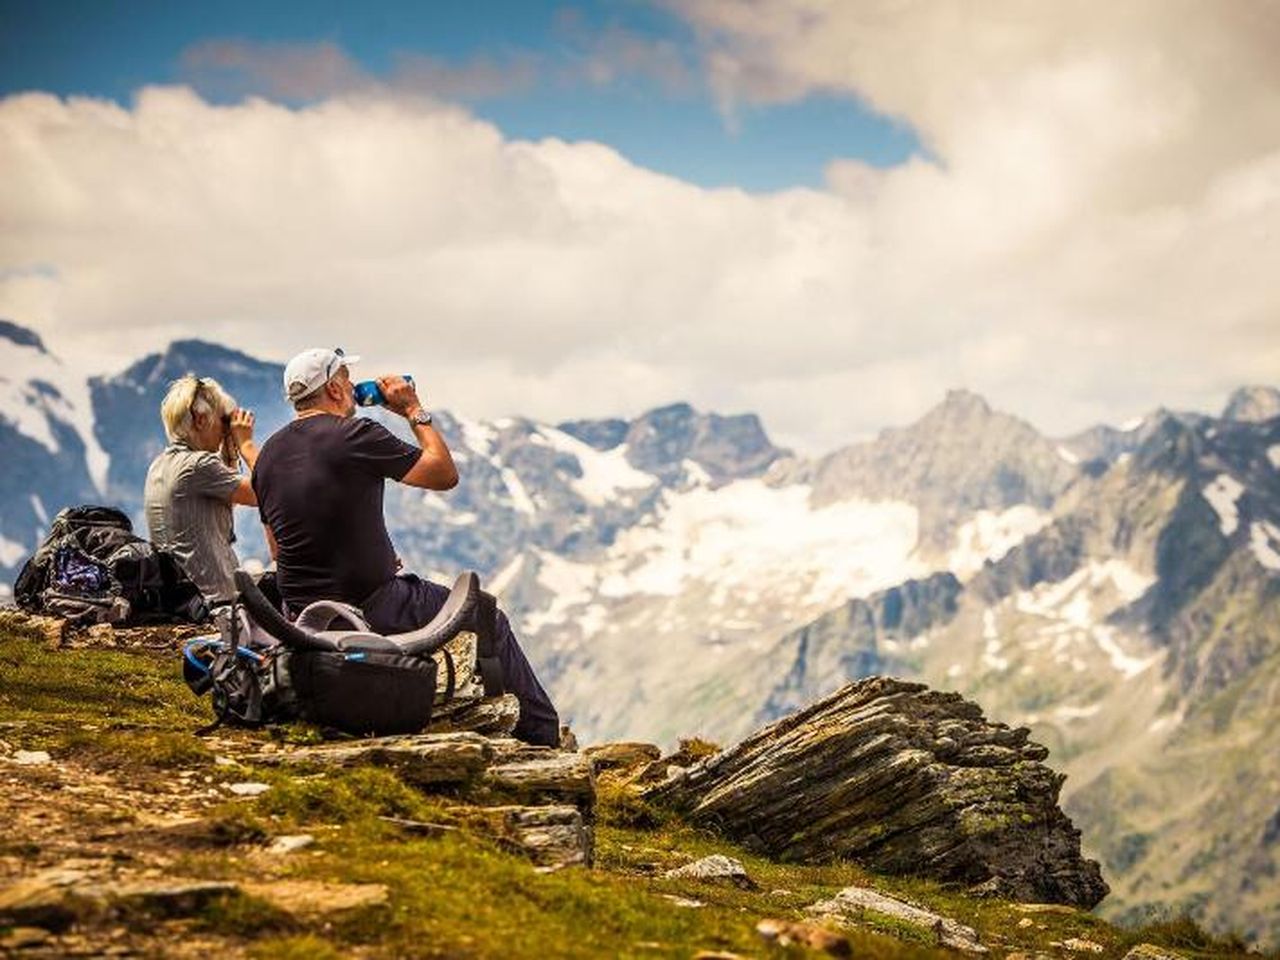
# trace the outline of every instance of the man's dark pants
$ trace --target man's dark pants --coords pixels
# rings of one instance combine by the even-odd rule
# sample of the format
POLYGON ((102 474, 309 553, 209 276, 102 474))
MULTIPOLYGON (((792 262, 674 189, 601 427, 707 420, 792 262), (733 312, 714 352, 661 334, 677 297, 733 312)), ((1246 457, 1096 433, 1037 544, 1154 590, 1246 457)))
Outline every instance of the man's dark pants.
MULTIPOLYGON (((498 610, 495 637, 496 654, 502 665, 506 689, 517 697, 520 703, 520 718, 513 732, 517 738, 532 744, 559 746, 559 719, 555 709, 520 647, 505 614, 498 610)), ((385 634, 407 632, 429 623, 444 604, 449 594, 448 588, 411 574, 402 574, 380 587, 361 604, 366 619, 375 631, 385 634)))

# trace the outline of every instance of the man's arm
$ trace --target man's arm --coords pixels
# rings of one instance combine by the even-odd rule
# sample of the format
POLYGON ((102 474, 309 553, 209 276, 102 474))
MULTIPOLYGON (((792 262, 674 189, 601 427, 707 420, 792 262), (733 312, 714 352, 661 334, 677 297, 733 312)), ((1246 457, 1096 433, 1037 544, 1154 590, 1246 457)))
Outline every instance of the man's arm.
POLYGON ((432 490, 447 490, 457 485, 458 473, 450 452, 444 440, 431 424, 413 423, 412 418, 423 409, 412 384, 400 377, 385 377, 378 381, 385 398, 387 407, 405 417, 409 422, 422 451, 418 461, 400 478, 400 482, 415 487, 432 490))

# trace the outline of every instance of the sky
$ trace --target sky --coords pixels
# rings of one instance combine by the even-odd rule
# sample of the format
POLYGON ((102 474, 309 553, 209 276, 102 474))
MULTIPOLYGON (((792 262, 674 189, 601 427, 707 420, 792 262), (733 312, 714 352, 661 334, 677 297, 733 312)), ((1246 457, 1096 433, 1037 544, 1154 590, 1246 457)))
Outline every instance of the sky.
POLYGON ((176 338, 197 336, 278 361, 311 344, 338 344, 365 357, 367 371, 413 372, 431 404, 473 417, 522 415, 544 420, 634 414, 677 399, 726 413, 757 412, 777 440, 813 454, 916 418, 952 387, 969 387, 1054 435, 1130 418, 1161 405, 1214 411, 1237 385, 1280 380, 1280 4, 1138 0, 1125 4, 862 0, 730 0, 477 3, 0 2, 0 316, 32 328, 74 369, 107 374, 176 338))

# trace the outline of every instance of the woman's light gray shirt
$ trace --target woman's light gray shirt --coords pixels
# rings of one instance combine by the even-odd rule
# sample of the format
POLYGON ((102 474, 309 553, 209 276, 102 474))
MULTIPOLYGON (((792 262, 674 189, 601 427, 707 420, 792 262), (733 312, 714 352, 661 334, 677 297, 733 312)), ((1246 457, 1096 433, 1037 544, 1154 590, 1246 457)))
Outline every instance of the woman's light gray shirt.
POLYGON ((194 449, 182 443, 174 443, 160 453, 149 467, 144 490, 145 515, 151 541, 176 556, 186 572, 210 602, 229 601, 235 597, 234 575, 238 562, 231 545, 234 540, 231 498, 241 479, 239 472, 225 464, 216 453, 194 449))

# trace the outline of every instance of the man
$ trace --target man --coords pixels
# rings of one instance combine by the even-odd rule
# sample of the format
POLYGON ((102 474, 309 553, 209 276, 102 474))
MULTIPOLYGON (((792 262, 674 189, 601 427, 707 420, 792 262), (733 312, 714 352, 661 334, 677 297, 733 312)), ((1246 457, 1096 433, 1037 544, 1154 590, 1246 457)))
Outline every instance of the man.
POLYGON ((233 504, 252 506, 257 504, 248 475, 237 470, 239 460, 251 471, 258 455, 253 438, 254 417, 251 411, 241 409, 214 379, 186 375, 172 383, 161 405, 161 417, 169 444, 150 464, 144 487, 144 510, 152 543, 174 554, 211 606, 231 602, 236 594, 233 575, 238 563, 233 548, 233 504))
MULTIPOLYGON (((387 408, 406 418, 420 447, 403 442, 374 420, 354 416, 356 408, 349 366, 359 360, 340 351, 316 348, 304 351, 290 360, 284 371, 285 394, 296 410, 295 419, 262 444, 251 481, 277 568, 277 584, 289 613, 295 615, 315 599, 335 599, 360 607, 373 629, 383 633, 406 632, 428 623, 443 605, 449 589, 411 574, 397 575, 398 562, 383 520, 383 493, 386 479, 429 490, 448 490, 459 480, 450 452, 410 383, 399 376, 378 379, 387 408)), ((507 688, 520 700, 520 718, 513 734, 533 744, 559 745, 559 717, 518 644, 505 615, 499 611, 495 641, 507 688)))

